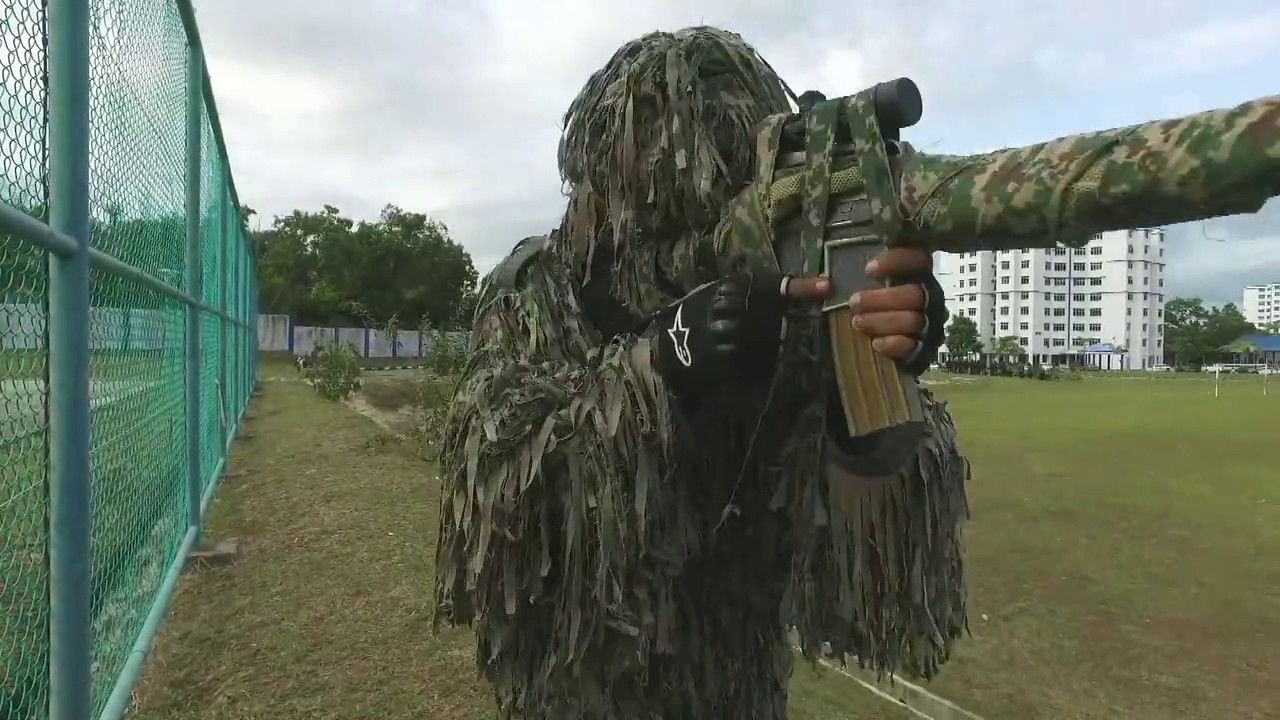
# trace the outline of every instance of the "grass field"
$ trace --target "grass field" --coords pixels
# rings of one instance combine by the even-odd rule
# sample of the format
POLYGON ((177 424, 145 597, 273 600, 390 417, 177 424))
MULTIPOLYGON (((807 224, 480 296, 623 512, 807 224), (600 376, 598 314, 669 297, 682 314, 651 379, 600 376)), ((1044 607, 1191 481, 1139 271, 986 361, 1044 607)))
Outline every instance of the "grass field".
POLYGON ((975 473, 969 491, 973 516, 967 537, 973 635, 930 689, 988 718, 1280 718, 1280 550, 1280 445, 1280 392, 1265 395, 1259 376, 1224 379, 1216 399, 1211 377, 1174 376, 1164 380, 1102 377, 1074 383, 956 378, 935 388, 949 402, 975 473))
MULTIPOLYGON (((1210 380, 1095 379, 1055 382, 940 377, 934 389, 950 402, 974 469, 968 538, 973 636, 929 689, 986 718, 1265 718, 1280 715, 1280 689, 1274 681, 1280 626, 1280 485, 1269 469, 1280 424, 1280 393, 1264 397, 1257 378, 1226 381, 1215 401, 1210 380)), ((267 382, 248 426, 255 438, 238 442, 205 535, 211 540, 238 537, 244 554, 233 567, 195 569, 184 580, 137 694, 134 716, 143 720, 359 718, 466 720, 491 716, 484 688, 474 679, 471 638, 460 630, 432 636, 428 608, 437 490, 430 468, 411 447, 345 407, 326 403, 299 381, 267 382)), ((802 665, 793 680, 791 717, 800 720, 910 717, 832 671, 817 673, 802 665)), ((395 389, 372 390, 377 404, 394 404, 395 389)), ((264 365, 263 376, 289 377, 288 369, 264 365)), ((368 378, 365 387, 396 381, 368 378)))
MULTIPOLYGON (((247 427, 256 436, 233 447, 231 470, 215 501, 206 535, 210 540, 239 537, 244 555, 233 567, 194 569, 183 581, 140 686, 132 716, 140 719, 290 720, 294 719, 469 720, 493 717, 486 690, 475 677, 473 646, 467 631, 430 632, 429 592, 438 495, 431 469, 409 446, 344 406, 323 402, 302 382, 268 382, 247 427)), ((820 673, 805 667, 797 670, 792 716, 799 720, 857 717, 872 720, 904 720, 907 713, 865 692, 850 694, 853 682, 829 670, 820 673)))

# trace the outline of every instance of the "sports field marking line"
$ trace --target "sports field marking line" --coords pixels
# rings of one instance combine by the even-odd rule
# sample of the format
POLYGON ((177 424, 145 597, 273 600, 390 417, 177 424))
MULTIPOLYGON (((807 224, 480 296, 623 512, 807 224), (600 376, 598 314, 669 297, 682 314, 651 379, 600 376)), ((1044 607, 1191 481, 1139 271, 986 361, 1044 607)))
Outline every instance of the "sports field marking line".
MULTIPOLYGON (((966 710, 947 700, 931 693, 919 686, 901 678, 895 677, 890 681, 882 683, 860 677, 842 667, 823 658, 819 658, 817 662, 824 666, 857 683, 874 694, 907 710, 918 717, 928 720, 984 720, 978 715, 966 710), (888 685, 901 694, 885 690, 881 685, 888 685)), ((800 651, 800 647, 794 647, 795 651, 800 651)))

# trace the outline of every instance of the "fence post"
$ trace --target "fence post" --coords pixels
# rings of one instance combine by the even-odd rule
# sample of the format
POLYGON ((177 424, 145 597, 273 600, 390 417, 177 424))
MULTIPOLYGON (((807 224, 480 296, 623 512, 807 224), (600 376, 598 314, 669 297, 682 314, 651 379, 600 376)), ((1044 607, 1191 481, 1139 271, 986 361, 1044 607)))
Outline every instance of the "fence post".
POLYGON ((90 411, 89 354, 90 337, 89 316, 91 297, 89 253, 89 220, 90 14, 88 0, 49 0, 47 7, 48 49, 49 215, 51 227, 77 241, 77 251, 65 257, 49 254, 47 345, 50 359, 47 379, 49 516, 49 720, 84 720, 90 716, 92 679, 90 411))
POLYGON ((219 448, 219 453, 226 453, 230 425, 234 422, 233 413, 228 401, 235 402, 235 396, 228 391, 228 344, 227 299, 229 244, 232 236, 230 232, 229 211, 231 203, 230 193, 226 180, 229 176, 228 166, 225 158, 220 158, 220 166, 223 179, 220 197, 217 261, 216 267, 218 290, 217 308, 223 313, 218 318, 219 330, 218 387, 220 406, 225 411, 219 414, 221 426, 219 448))
MULTIPOLYGON (((186 186, 186 259, 187 294, 196 301, 202 300, 201 275, 201 145, 203 125, 203 60, 200 47, 189 40, 187 49, 186 186)), ((201 334, 199 305, 193 304, 187 306, 186 371, 186 398, 188 497, 187 517, 189 526, 195 529, 198 544, 201 520, 202 476, 200 458, 200 386, 201 334)))
MULTIPOLYGON (((244 274, 242 264, 242 247, 244 239, 243 232, 236 232, 234 250, 232 257, 232 264, 234 283, 236 291, 234 306, 234 315, 238 323, 243 322, 243 294, 242 287, 244 280, 244 274)), ((244 392, 245 360, 242 353, 238 352, 235 359, 235 372, 234 382, 236 390, 236 398, 237 406, 241 404, 244 392)), ((237 337, 243 342, 243 328, 238 325, 236 329, 237 337)), ((237 414, 242 410, 238 406, 237 414)))

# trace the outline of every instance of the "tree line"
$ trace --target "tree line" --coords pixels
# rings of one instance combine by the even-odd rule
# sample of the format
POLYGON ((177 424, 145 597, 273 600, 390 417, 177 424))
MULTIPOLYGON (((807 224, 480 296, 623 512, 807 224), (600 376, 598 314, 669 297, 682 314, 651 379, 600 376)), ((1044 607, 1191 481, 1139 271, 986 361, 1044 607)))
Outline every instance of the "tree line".
MULTIPOLYGON (((1166 364, 1177 367, 1199 365, 1212 362, 1227 361, 1236 356, 1251 354, 1248 345, 1240 342, 1242 337, 1253 334, 1280 333, 1280 322, 1259 328, 1249 322, 1234 303, 1208 307, 1201 298, 1179 298, 1171 299, 1165 306, 1164 359, 1166 364)), ((947 326, 945 340, 949 354, 961 357, 984 355, 1015 357, 1027 354, 1016 336, 997 337, 989 346, 981 339, 976 323, 968 317, 955 316, 947 326)))
MULTIPOLYGON (((426 215, 387 205, 375 221, 356 221, 343 215, 337 208, 326 204, 318 213, 298 210, 274 219, 268 228, 251 232, 258 260, 259 312, 290 315, 301 324, 322 325, 372 322, 383 325, 395 318, 402 328, 426 323, 436 329, 459 329, 469 326, 478 276, 469 253, 450 237, 446 226, 426 215)), ((256 213, 250 208, 245 208, 246 218, 256 213)))

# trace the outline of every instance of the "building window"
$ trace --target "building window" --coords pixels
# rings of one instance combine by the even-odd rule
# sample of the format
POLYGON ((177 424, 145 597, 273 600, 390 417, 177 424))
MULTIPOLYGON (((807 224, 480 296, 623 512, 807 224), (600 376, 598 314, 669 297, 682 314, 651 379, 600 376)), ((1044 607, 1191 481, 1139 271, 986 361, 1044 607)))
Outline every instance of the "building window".
POLYGON ((1095 255, 1101 255, 1103 252, 1103 248, 1100 246, 1095 246, 1090 248, 1090 254, 1095 255))
POLYGON ((1020 279, 1020 284, 1024 285, 1029 284, 1030 284, 1030 277, 1028 276, 1021 276, 1020 279))
POLYGON ((1000 330, 1005 331, 1009 330, 1009 323, 1005 322, 1004 323, 1000 323, 1000 330))
POLYGON ((1020 330, 1025 331, 1029 330, 1029 323, 1025 322, 1021 322, 1023 323, 1020 323, 1020 330))
POLYGON ((1103 262, 1092 262, 1089 267, 1090 271, 1101 271, 1103 268, 1103 262))
POLYGON ((1073 271, 1084 271, 1086 266, 1085 263, 1073 263, 1073 271))
POLYGON ((1093 317, 1100 317, 1102 314, 1102 308, 1090 308, 1089 315, 1093 317))
POLYGON ((1029 315, 1029 308, 1025 306, 1021 306, 1020 309, 1020 315, 1029 315))
POLYGON ((1089 332, 1100 332, 1102 328, 1100 323, 1091 323, 1089 326, 1089 332))
POLYGON ((1029 268, 1030 264, 1030 260, 1022 260, 1020 264, 1020 268, 1025 269, 1029 268))

